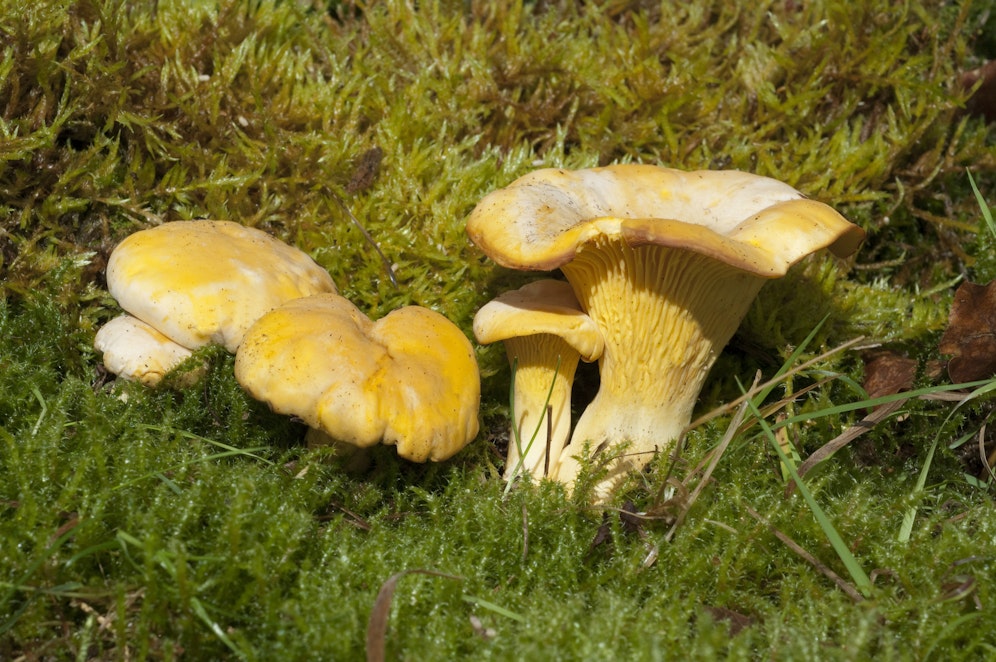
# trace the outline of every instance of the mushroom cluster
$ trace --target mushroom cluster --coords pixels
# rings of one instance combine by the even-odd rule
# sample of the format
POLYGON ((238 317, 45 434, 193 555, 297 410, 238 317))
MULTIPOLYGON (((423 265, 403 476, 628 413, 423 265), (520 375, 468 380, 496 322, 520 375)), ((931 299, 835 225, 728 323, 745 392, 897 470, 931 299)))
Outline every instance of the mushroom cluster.
POLYGON ((109 371, 152 387, 196 349, 214 343, 236 354, 235 377, 246 391, 279 413, 298 416, 314 429, 308 437, 366 447, 381 441, 396 445, 400 456, 417 462, 446 460, 469 443, 477 435, 480 392, 479 372, 472 347, 460 329, 440 314, 414 305, 397 310, 375 323, 339 294, 330 274, 304 253, 258 230, 227 221, 176 221, 132 234, 119 244, 108 259, 107 288, 125 312, 97 331, 94 344, 109 371))
POLYGON ((595 499, 605 500, 629 472, 644 467, 656 452, 669 446, 683 433, 710 367, 743 318, 760 288, 767 280, 783 276, 794 263, 823 247, 842 257, 856 251, 865 233, 826 204, 810 200, 788 185, 772 179, 737 171, 681 171, 657 166, 629 164, 573 171, 554 169, 537 170, 484 197, 470 214, 466 229, 472 241, 496 262, 508 268, 537 271, 561 270, 584 313, 601 335, 599 391, 577 421, 570 439, 557 458, 527 465, 533 476, 544 476, 572 485, 578 476, 585 447, 593 457, 626 444, 624 453, 609 464, 606 475, 595 487, 595 499))
POLYGON ((129 235, 111 252, 106 271, 107 289, 126 313, 100 329, 95 338, 95 348, 103 354, 105 366, 120 377, 153 386, 196 349, 215 343, 235 353, 249 327, 265 313, 287 301, 312 294, 337 291, 331 276, 305 253, 278 240, 264 232, 229 221, 198 220, 167 223, 129 235))

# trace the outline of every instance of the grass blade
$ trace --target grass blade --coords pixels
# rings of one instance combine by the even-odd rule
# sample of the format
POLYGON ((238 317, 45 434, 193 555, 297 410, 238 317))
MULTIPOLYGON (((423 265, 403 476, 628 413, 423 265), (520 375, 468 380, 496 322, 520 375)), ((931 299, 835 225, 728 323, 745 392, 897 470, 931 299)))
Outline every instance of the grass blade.
MULTIPOLYGON (((771 426, 772 430, 804 422, 882 405, 905 399, 927 396, 939 393, 977 388, 989 384, 991 380, 979 380, 979 381, 963 383, 932 386, 840 405, 798 414, 787 418, 771 426)), ((966 400, 972 398, 974 394, 966 394, 961 400, 966 400)))
POLYGON ((260 447, 243 449, 215 440, 184 430, 171 429, 160 426, 146 424, 138 427, 152 431, 164 433, 171 432, 183 437, 218 447, 228 451, 225 455, 236 455, 240 454, 255 459, 272 466, 274 462, 254 453, 258 451, 266 450, 266 447, 260 447))
MULTIPOLYGON (((521 439, 521 431, 516 423, 515 402, 515 378, 518 368, 518 357, 515 357, 512 362, 509 392, 509 405, 512 433, 512 438, 508 443, 514 443, 518 452, 517 462, 506 483, 505 490, 506 496, 510 490, 515 477, 519 475, 527 453, 531 450, 540 432, 544 417, 540 417, 528 443, 523 447, 521 439)), ((560 368, 561 358, 558 354, 555 371, 542 408, 546 411, 546 417, 548 434, 546 466, 550 468, 550 459, 549 455, 550 441, 549 435, 552 418, 552 412, 550 406, 550 402, 560 368)))
POLYGON ((831 545, 844 565, 857 588, 866 597, 872 593, 872 584, 868 576, 861 567, 854 556, 812 494, 799 475, 795 467, 783 451, 776 438, 773 430, 763 418, 753 399, 749 397, 746 401, 762 430, 791 476, 831 545))
MULTIPOLYGON (((925 488, 927 478, 935 451, 939 443, 941 432, 954 414, 962 405, 980 396, 996 390, 996 380, 981 381, 982 385, 975 389, 954 406, 936 432, 923 463, 914 490, 914 494, 922 494, 925 488)), ((902 543, 909 543, 917 511, 915 504, 905 513, 898 537, 898 541, 902 543)))
POLYGON ((525 622, 525 617, 515 612, 509 610, 494 603, 475 596, 468 595, 464 595, 463 600, 492 612, 519 622, 525 622))
MULTIPOLYGON (((701 477, 692 491, 665 537, 664 541, 670 541, 696 501, 702 490, 709 481, 714 470, 723 454, 735 436, 743 421, 747 410, 747 405, 745 401, 737 410, 726 431, 719 445, 710 455, 710 460, 701 477)), ((760 374, 759 370, 752 388, 756 388, 760 374)))
POLYGON ((195 613, 208 627, 219 640, 237 656, 241 659, 247 659, 247 654, 235 644, 220 625, 211 618, 204 606, 196 597, 190 597, 190 603, 195 613))
POLYGON ((386 658, 386 645, 388 622, 392 600, 398 583, 403 577, 412 574, 419 574, 462 581, 462 577, 447 574, 435 571, 422 569, 411 569, 396 573, 387 579, 381 586, 375 599, 368 622, 366 637, 366 659, 370 662, 383 662, 386 658))
MULTIPOLYGON (((7 585, 8 590, 0 602, 8 605, 20 587, 26 587, 31 576, 44 565, 46 561, 76 533, 74 526, 65 531, 51 542, 47 548, 33 561, 18 581, 7 585)), ((32 590, 26 600, 4 623, 0 624, 0 635, 7 633, 17 622, 30 605, 34 599, 44 592, 40 590, 32 590)))
POLYGON ((775 527, 749 505, 745 505, 748 514, 759 522, 765 525, 772 533, 777 538, 791 550, 808 562, 837 585, 843 591, 856 602, 864 601, 864 596, 856 590, 854 586, 842 578, 835 572, 820 561, 791 538, 775 527))
MULTIPOLYGON (((790 377, 814 365, 863 341, 864 337, 857 337, 838 346, 791 369, 786 367, 796 360, 801 352, 801 348, 805 348, 805 341, 784 363, 775 376, 760 385, 758 393, 764 396, 756 401, 763 401, 775 386, 790 377)), ((694 420, 686 427, 686 431, 693 429, 729 412, 740 406, 748 396, 743 395, 736 399, 712 410, 694 420)))
POLYGON ((966 169, 969 181, 979 207, 982 216, 986 225, 994 239, 996 239, 996 221, 994 221, 991 211, 982 194, 978 188, 970 170, 966 169))

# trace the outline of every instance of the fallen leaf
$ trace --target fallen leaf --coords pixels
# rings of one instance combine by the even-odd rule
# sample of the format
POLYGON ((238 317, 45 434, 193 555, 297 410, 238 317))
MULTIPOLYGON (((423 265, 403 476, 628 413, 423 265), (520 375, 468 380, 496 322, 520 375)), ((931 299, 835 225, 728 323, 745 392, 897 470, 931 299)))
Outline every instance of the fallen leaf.
POLYGON ((611 526, 608 513, 603 513, 602 521, 597 530, 588 548, 588 555, 590 555, 598 548, 612 542, 611 526))
POLYGON ((354 169, 349 182, 346 187, 346 192, 352 195, 363 192, 370 188, 376 180, 379 173, 383 154, 383 150, 379 147, 373 147, 360 155, 355 164, 354 169))
MULTIPOLYGON (((644 533, 642 528, 644 515, 636 511, 635 505, 628 500, 618 511, 623 531, 627 533, 635 532, 642 537, 644 533)), ((600 547, 604 546, 611 551, 613 544, 612 523, 608 512, 604 512, 602 520, 588 548, 588 556, 592 554, 600 547)))
POLYGON ((619 511, 620 520, 624 531, 637 533, 643 536, 643 520, 637 510, 635 504, 631 501, 626 501, 619 511))
POLYGON ((976 578, 972 575, 959 574, 948 577, 940 586, 941 592, 936 601, 944 601, 942 602, 961 600, 973 594, 976 589, 976 578))
POLYGON ((989 61, 981 67, 961 74, 958 82, 960 87, 965 90, 971 90, 975 88, 972 94, 966 102, 965 109, 970 114, 984 117, 989 122, 996 120, 996 61, 989 61))
POLYGON ((876 398, 901 392, 912 388, 916 374, 917 362, 890 349, 865 353, 862 357, 865 365, 865 374, 863 386, 870 398, 876 398))
POLYGON ((949 323, 940 340, 939 353, 953 355, 948 364, 948 375, 955 384, 985 379, 996 375, 996 280, 983 286, 965 281, 956 291, 949 318, 949 323))
MULTIPOLYGON (((869 414, 856 424, 849 427, 842 433, 813 453, 797 467, 797 472, 800 478, 804 477, 813 468, 862 435, 875 427, 878 423, 887 418, 906 403, 908 399, 900 399, 877 407, 869 414)), ((796 480, 789 480, 783 493, 787 499, 794 491, 796 487, 796 480)))

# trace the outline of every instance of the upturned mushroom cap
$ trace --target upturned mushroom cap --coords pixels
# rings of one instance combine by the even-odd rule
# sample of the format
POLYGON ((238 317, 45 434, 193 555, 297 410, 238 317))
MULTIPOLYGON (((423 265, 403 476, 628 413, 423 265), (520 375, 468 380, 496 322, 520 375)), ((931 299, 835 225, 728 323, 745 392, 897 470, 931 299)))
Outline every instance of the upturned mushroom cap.
POLYGON ((474 319, 474 334, 482 345, 504 340, 508 362, 515 367, 513 391, 513 409, 505 476, 509 481, 521 471, 538 479, 555 472, 560 455, 570 436, 570 402, 573 381, 579 358, 591 363, 601 355, 604 345, 602 337, 594 323, 582 310, 569 284, 563 281, 543 279, 501 294, 479 310, 474 319))
POLYGON ((446 460, 477 436, 480 393, 480 377, 472 346, 462 332, 445 317, 426 308, 411 306, 396 310, 374 323, 346 299, 335 294, 321 294, 290 301, 260 318, 248 331, 236 355, 235 378, 255 398, 265 402, 276 412, 300 417, 304 422, 334 438, 363 448, 380 442, 397 445, 398 455, 417 462, 446 460))
POLYGON ((529 270, 552 270, 570 262, 583 247, 601 239, 616 238, 631 247, 646 245, 668 246, 696 252, 766 279, 783 276, 791 265, 821 247, 843 256, 855 252, 865 233, 827 205, 804 198, 796 189, 776 180, 738 171, 683 171, 649 165, 629 164, 582 170, 541 169, 526 175, 482 198, 467 221, 467 234, 487 255, 505 267, 529 270))
POLYGON ((193 349, 216 342, 234 353, 248 327, 265 313, 291 299, 324 292, 336 292, 335 285, 328 273, 303 252, 278 240, 262 231, 228 221, 173 221, 130 235, 117 246, 110 256, 106 272, 109 292, 124 310, 147 323, 178 344, 193 349))
POLYGON ((599 361, 600 389, 577 423, 569 445, 562 452, 556 478, 571 485, 579 472, 581 450, 587 442, 595 455, 628 442, 627 453, 609 465, 607 477, 595 486, 596 499, 606 499, 629 470, 644 466, 655 452, 672 443, 688 424, 698 393, 715 358, 731 337, 764 281, 784 275, 790 266, 823 247, 843 257, 857 249, 865 233, 825 204, 805 199, 800 192, 776 180, 735 171, 682 171, 646 165, 621 165, 577 171, 546 169, 532 173, 483 198, 468 218, 467 231, 472 240, 493 259, 506 267, 534 270, 562 269, 584 310, 600 329, 606 346, 599 361))
POLYGON ((601 354, 604 344, 597 329, 587 315, 582 311, 569 283, 552 279, 541 279, 527 284, 518 289, 501 293, 493 300, 480 308, 474 319, 474 330, 477 340, 483 344, 545 334, 553 335, 562 339, 586 362, 595 361, 601 354))
POLYGON ((164 375, 192 355, 191 350, 175 343, 152 327, 136 318, 126 314, 115 318, 100 328, 95 336, 94 345, 96 350, 103 353, 103 362, 107 370, 129 381, 137 381, 147 386, 155 386, 161 381, 164 375))

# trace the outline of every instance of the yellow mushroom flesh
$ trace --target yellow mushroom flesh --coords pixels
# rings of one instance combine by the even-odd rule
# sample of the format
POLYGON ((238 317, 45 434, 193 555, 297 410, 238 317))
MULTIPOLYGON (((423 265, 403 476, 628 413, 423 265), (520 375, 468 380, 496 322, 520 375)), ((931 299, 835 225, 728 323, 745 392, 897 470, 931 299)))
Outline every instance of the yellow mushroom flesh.
POLYGON ((606 346, 599 362, 600 388, 577 422, 570 445, 561 456, 555 478, 569 484, 576 480, 580 464, 577 457, 586 441, 592 450, 604 451, 611 444, 629 442, 625 454, 609 467, 609 474, 596 488, 598 498, 606 497, 628 472, 644 466, 656 452, 676 440, 691 418, 697 397, 715 359, 738 327, 765 279, 699 254, 681 249, 655 246, 630 247, 619 241, 600 241, 591 249, 583 249, 563 270, 573 284, 581 304, 602 331, 606 346))
POLYGON ((474 321, 474 332, 480 343, 503 342, 508 360, 513 369, 512 408, 505 476, 508 481, 526 473, 536 479, 555 474, 561 452, 571 436, 571 396, 578 360, 593 361, 601 354, 603 345, 601 335, 591 319, 583 313, 570 285, 563 281, 544 279, 532 282, 516 290, 504 292, 479 310, 474 321))
POLYGON ((197 220, 171 222, 129 235, 115 248, 108 261, 107 274, 108 290, 124 310, 147 323, 180 345, 192 349, 216 342, 234 353, 248 327, 265 313, 288 300, 323 292, 336 292, 336 287, 328 273, 303 252, 259 230, 228 221, 197 220))

